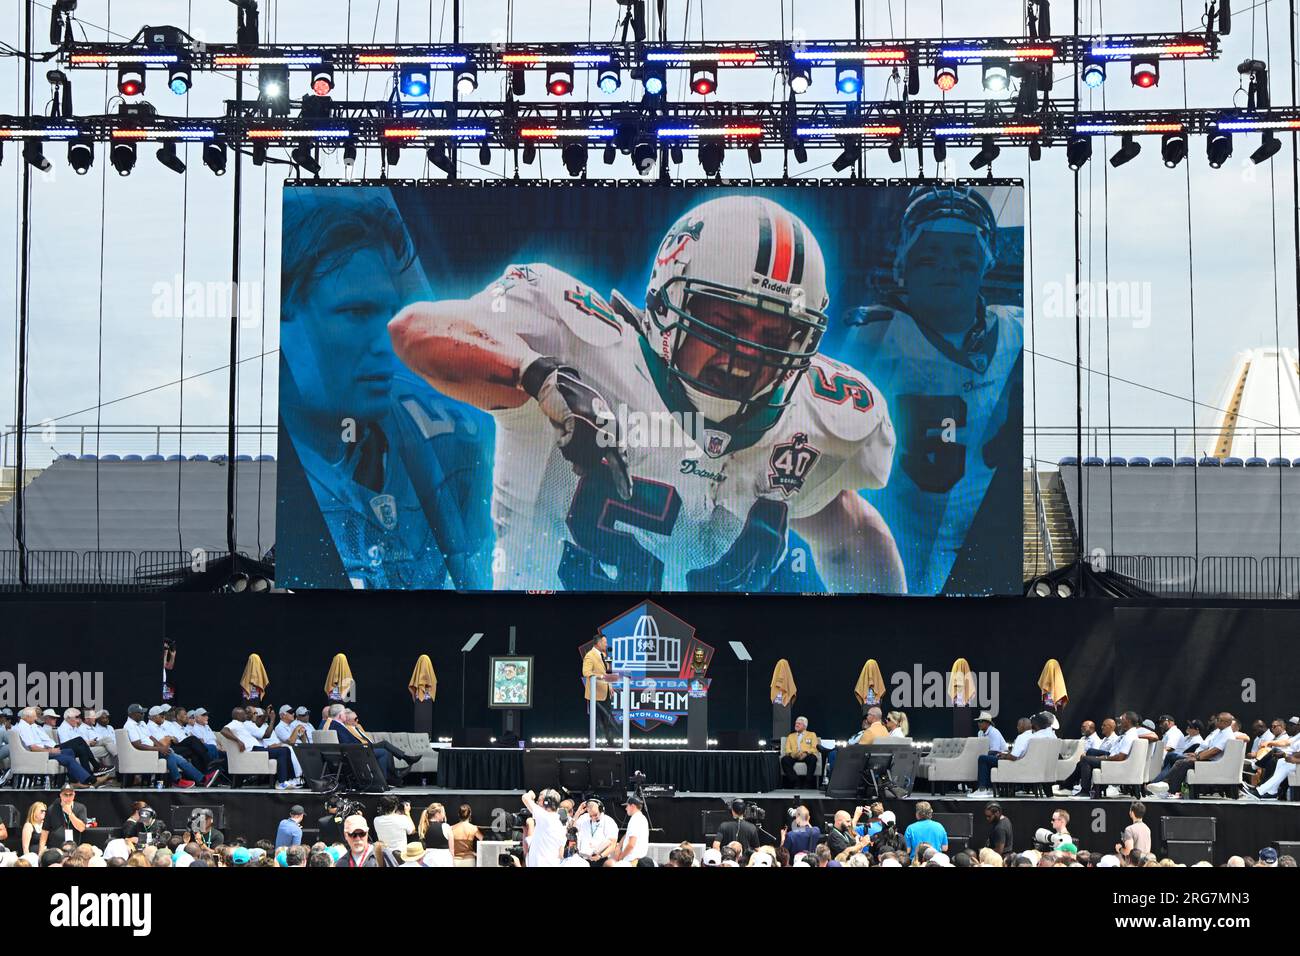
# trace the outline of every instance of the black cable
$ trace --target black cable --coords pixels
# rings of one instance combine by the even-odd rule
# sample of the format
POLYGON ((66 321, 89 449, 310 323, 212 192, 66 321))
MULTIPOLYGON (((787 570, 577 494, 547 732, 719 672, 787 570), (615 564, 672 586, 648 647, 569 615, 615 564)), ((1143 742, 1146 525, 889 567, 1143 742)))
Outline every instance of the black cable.
MULTIPOLYGON (((1078 168, 1074 172, 1073 200, 1074 204, 1073 237, 1074 241, 1075 321, 1076 354, 1075 359, 1076 381, 1076 451, 1077 467, 1076 484, 1079 513, 1076 522, 1078 532, 1077 555, 1080 559, 1086 547, 1086 518, 1087 506, 1084 498, 1083 479, 1083 449, 1082 332, 1080 234, 1080 177, 1078 168)), ((1073 30, 1076 43, 1079 38, 1080 22, 1079 0, 1074 0, 1073 30)), ((1076 73, 1074 88, 1074 107, 1077 115, 1080 104, 1080 79, 1076 73)), ((1083 579, 1081 574, 1077 580, 1081 584, 1083 579)))
MULTIPOLYGON (((1111 349, 1111 285, 1109 279, 1109 170, 1110 166, 1107 162, 1103 167, 1103 280, 1105 292, 1105 345, 1107 377, 1106 381, 1106 402, 1108 461, 1114 454, 1112 392, 1109 374, 1112 370, 1111 349)), ((1114 469, 1107 467, 1109 490, 1110 552, 1115 555, 1118 551, 1115 539, 1115 516, 1114 469)), ((1102 8, 1098 6, 1098 34, 1105 36, 1102 8)), ((1105 88, 1103 83, 1102 94, 1102 112, 1107 109, 1105 88)))
MULTIPOLYGON (((28 585, 25 510, 25 474, 27 360, 30 303, 31 165, 23 161, 20 176, 21 184, 19 253, 20 257, 18 303, 18 324, 16 422, 17 433, 15 511, 15 541, 18 554, 19 586, 25 589, 28 585)), ((32 84, 31 67, 29 62, 23 70, 24 116, 30 120, 32 116, 32 84)), ((34 13, 32 0, 26 0, 25 45, 32 46, 33 21, 34 13)))
MULTIPOLYGON (((242 180, 243 158, 237 151, 233 159, 234 168, 231 267, 232 281, 229 356, 226 515, 226 537, 228 551, 233 560, 236 550, 235 510, 236 506, 236 446, 238 373, 240 250, 242 231, 242 180)), ((236 83, 236 109, 242 106, 242 84, 236 83)))
MULTIPOLYGON (((95 512, 97 555, 102 555, 100 465, 102 418, 103 325, 103 315, 106 237, 106 203, 107 163, 101 163, 101 183, 100 240, 98 263, 99 271, 97 297, 97 367, 96 400, 97 404, 95 442, 95 512)), ((111 27, 112 0, 108 1, 106 12, 106 23, 111 27)), ((105 99, 108 95, 108 72, 104 71, 105 99)))
MULTIPOLYGON (((1189 327, 1191 362, 1191 394, 1194 400, 1196 395, 1195 300, 1193 232, 1192 201, 1190 178, 1190 162, 1184 162, 1187 221, 1187 254, 1189 297, 1189 327)), ((1200 561, 1199 542, 1199 458, 1197 451, 1196 403, 1192 403, 1192 426, 1193 456, 1198 459, 1193 471, 1194 507, 1194 554, 1196 569, 1195 581, 1199 582, 1200 561)), ((1188 103, 1186 62, 1182 62, 1182 88, 1185 110, 1188 103)), ((1182 6, 1180 2, 1180 25, 1186 27, 1182 20, 1182 6)), ((1194 583, 1194 591, 1199 589, 1194 583)))
MULTIPOLYGON (((185 321, 186 315, 185 296, 188 250, 188 197, 189 163, 188 142, 186 142, 186 169, 183 175, 181 282, 180 293, 181 299, 180 318, 178 422, 178 455, 183 455, 184 427, 184 407, 185 321)), ((178 552, 184 552, 182 499, 183 489, 183 461, 177 461, 177 499, 176 504, 178 552)), ((189 0, 187 26, 192 26, 192 10, 193 0, 189 0)), ((190 115, 190 99, 186 96, 186 117, 190 115)))
MULTIPOLYGON (((1284 357, 1280 335, 1280 306, 1278 282, 1278 260, 1276 166, 1270 162, 1269 167, 1270 176, 1272 257, 1273 261, 1273 295, 1275 338, 1275 368, 1278 426, 1278 455, 1281 455, 1282 391, 1282 369, 1284 357)), ((1280 596, 1283 559, 1283 490, 1282 469, 1278 468, 1278 549, 1277 578, 1273 596, 1280 596)), ((1265 23, 1267 62, 1272 63, 1271 21, 1266 10, 1265 23)))
MULTIPOLYGON (((1292 204, 1296 286, 1297 355, 1300 356, 1300 139, 1294 129, 1291 134, 1293 153, 1292 170, 1293 199, 1292 204)), ((1290 71, 1291 90, 1293 106, 1300 101, 1297 97, 1297 56, 1300 52, 1297 48, 1296 27, 1296 0, 1289 1, 1290 71)), ((1281 454, 1282 424, 1279 418, 1279 455, 1281 454)), ((1300 362, 1295 371, 1300 377, 1300 362)))
MULTIPOLYGON (((1037 463, 1038 456, 1037 361, 1036 310, 1034 306, 1034 293, 1037 288, 1035 277, 1033 246, 1032 170, 1035 164, 1028 161, 1026 180, 1026 236, 1025 249, 1028 262, 1029 295, 1025 297, 1028 310, 1030 336, 1034 350, 1030 352, 1031 380, 1031 408, 1033 424, 1032 443, 1032 462, 1037 463)), ((1035 522, 1037 522, 1037 504, 1040 492, 1037 482, 1035 469, 1031 468, 1031 478, 1034 482, 1035 522)), ((1042 552, 1042 541, 1038 546, 1042 552)))

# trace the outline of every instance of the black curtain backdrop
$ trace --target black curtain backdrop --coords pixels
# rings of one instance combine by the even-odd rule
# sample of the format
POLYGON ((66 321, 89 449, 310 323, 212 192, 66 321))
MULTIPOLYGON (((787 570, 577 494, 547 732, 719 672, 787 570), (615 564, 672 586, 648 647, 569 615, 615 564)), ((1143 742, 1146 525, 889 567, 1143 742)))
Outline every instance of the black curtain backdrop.
MULTIPOLYGON (((1061 660, 1071 697, 1061 717, 1065 733, 1075 733, 1079 721, 1132 707, 1147 716, 1168 710, 1180 718, 1226 708, 1245 718, 1294 714, 1294 640, 1300 628, 1300 606, 1286 604, 1176 607, 1083 600, 846 598, 783 596, 665 596, 658 603, 695 627, 699 638, 717 649, 709 672, 711 732, 750 727, 766 738, 771 728, 768 685, 776 660, 788 658, 799 690, 794 712, 807 715, 816 733, 843 738, 857 729, 860 709, 851 692, 862 664, 871 656, 881 664, 891 705, 907 711, 917 738, 953 735, 953 709, 922 699, 899 700, 916 670, 945 674, 956 657, 966 657, 989 690, 996 676, 998 724, 1012 731, 1016 718, 1040 707, 1036 680, 1048 657, 1061 660), (726 643, 743 640, 752 655, 749 711, 745 712, 745 670, 726 643)), ((465 725, 501 731, 503 712, 487 708, 488 657, 507 652, 510 626, 517 628, 517 653, 535 656, 534 709, 522 713, 523 737, 586 735, 578 647, 600 625, 640 602, 632 595, 484 595, 317 592, 279 595, 109 595, 93 600, 37 595, 0 595, 0 671, 103 671, 105 700, 119 725, 128 702, 157 703, 161 688, 161 644, 164 634, 177 642, 178 660, 173 677, 178 702, 222 714, 239 701, 238 681, 249 652, 260 653, 270 675, 269 702, 322 707, 328 663, 337 651, 347 654, 357 681, 357 711, 371 729, 411 729, 414 714, 406 685, 419 653, 429 653, 439 678, 433 733, 450 736, 461 727, 461 646, 475 631, 486 634, 466 663, 465 725)), ((685 725, 651 733, 684 738, 685 725)))

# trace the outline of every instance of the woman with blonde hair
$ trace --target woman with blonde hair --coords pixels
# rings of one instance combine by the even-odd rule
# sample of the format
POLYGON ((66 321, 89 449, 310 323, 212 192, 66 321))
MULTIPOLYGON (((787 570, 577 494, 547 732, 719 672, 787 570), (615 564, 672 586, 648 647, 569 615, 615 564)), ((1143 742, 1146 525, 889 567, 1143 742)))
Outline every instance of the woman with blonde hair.
POLYGON ((889 736, 897 738, 907 738, 910 736, 908 719, 905 713, 901 711, 891 711, 886 716, 885 724, 889 732, 889 736))
POLYGON ((44 823, 47 811, 47 806, 44 802, 36 801, 30 807, 23 825, 20 840, 19 851, 20 855, 32 852, 38 856, 45 851, 49 832, 44 829, 44 823), (33 837, 37 838, 37 847, 31 847, 33 837))
POLYGON ((432 803, 425 810, 421 816, 418 828, 419 837, 426 849, 424 860, 426 866, 452 867, 456 840, 451 827, 447 824, 445 807, 440 803, 432 803))

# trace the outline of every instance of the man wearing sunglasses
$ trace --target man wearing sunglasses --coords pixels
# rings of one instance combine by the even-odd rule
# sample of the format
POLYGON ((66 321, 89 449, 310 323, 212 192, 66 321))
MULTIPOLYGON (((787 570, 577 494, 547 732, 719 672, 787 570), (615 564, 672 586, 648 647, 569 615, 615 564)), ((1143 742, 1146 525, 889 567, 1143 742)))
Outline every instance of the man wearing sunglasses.
POLYGON ((348 816, 344 823, 344 835, 349 851, 334 864, 338 868, 361 868, 399 865, 386 846, 380 854, 370 840, 370 832, 368 823, 365 817, 359 814, 348 816))

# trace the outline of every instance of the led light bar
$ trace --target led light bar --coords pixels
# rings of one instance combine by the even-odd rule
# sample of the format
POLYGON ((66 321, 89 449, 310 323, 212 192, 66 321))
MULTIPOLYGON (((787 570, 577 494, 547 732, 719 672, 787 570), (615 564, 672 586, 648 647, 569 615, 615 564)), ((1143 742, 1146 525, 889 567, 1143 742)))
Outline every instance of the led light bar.
POLYGON ((1100 135, 1134 133, 1173 133, 1185 131, 1184 124, 1176 122, 1169 123, 1119 124, 1083 124, 1076 126, 1075 132, 1081 135, 1100 135))
POLYGON ((113 130, 110 138, 128 140, 184 140, 213 138, 216 134, 214 129, 191 128, 175 130, 139 129, 127 129, 113 130))
POLYGON ((1255 131, 1300 129, 1300 120, 1232 120, 1228 121, 1216 121, 1214 125, 1216 129, 1226 131, 1239 131, 1244 132, 1255 131))
POLYGON ((69 128, 55 127, 43 129, 0 129, 0 138, 14 139, 31 138, 41 139, 74 137, 78 135, 78 130, 69 128))
POLYGON ((559 55, 524 53, 502 54, 501 60, 503 64, 514 65, 541 65, 551 63, 586 64, 602 64, 609 63, 611 59, 611 54, 577 54, 559 55))
POLYGON ((949 136, 953 137, 970 136, 998 135, 1015 136, 1033 136, 1040 135, 1043 129, 1041 125, 1007 125, 1003 126, 960 126, 938 127, 931 131, 935 136, 949 136))
POLYGON ((672 138, 698 136, 703 137, 742 137, 761 136, 765 130, 760 126, 729 126, 725 127, 672 127, 658 129, 659 138, 672 138))
POLYGON ((424 55, 402 54, 359 54, 356 63, 361 66, 408 65, 460 65, 466 63, 468 59, 467 54, 430 54, 424 55))
POLYGON ((382 132, 385 138, 421 139, 426 138, 476 138, 486 136, 488 131, 483 127, 427 128, 387 128, 382 132))
POLYGON ((225 67, 284 65, 290 66, 299 65, 319 65, 324 59, 318 54, 306 54, 281 56, 232 55, 215 55, 214 60, 214 66, 225 67))
POLYGON ((648 52, 645 57, 648 62, 672 62, 676 61, 689 62, 747 63, 757 62, 757 52, 753 50, 721 50, 719 51, 660 51, 648 52))
POLYGON ((72 54, 70 58, 71 66, 83 65, 158 64, 170 64, 178 62, 180 58, 177 54, 122 53, 124 54, 72 54))
POLYGON ((1052 59, 1057 55, 1054 47, 987 47, 985 48, 955 48, 941 50, 939 54, 940 59, 957 60, 1008 59, 1052 59))
POLYGON ((861 126, 847 127, 832 126, 800 127, 796 129, 796 135, 800 137, 853 135, 874 136, 892 136, 901 135, 903 127, 896 125, 877 125, 873 126, 861 126))
POLYGON ((341 129, 250 129, 247 134, 248 139, 311 139, 346 138, 352 135, 351 130, 341 129))
POLYGON ((520 130, 520 136, 526 138, 606 138, 611 137, 615 134, 615 130, 611 128, 569 128, 547 127, 528 127, 520 130))
POLYGON ((797 60, 810 61, 838 61, 843 60, 854 61, 895 63, 907 60, 909 55, 908 50, 896 49, 851 50, 829 49, 819 50, 795 50, 793 58, 797 60))
POLYGON ((1208 45, 1201 43, 1190 43, 1186 44, 1173 44, 1153 46, 1093 46, 1090 51, 1092 55, 1109 58, 1126 58, 1136 56, 1182 56, 1204 54, 1208 52, 1208 45))

